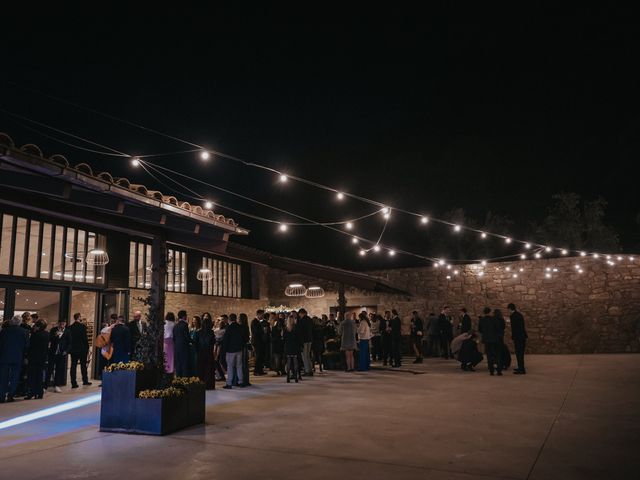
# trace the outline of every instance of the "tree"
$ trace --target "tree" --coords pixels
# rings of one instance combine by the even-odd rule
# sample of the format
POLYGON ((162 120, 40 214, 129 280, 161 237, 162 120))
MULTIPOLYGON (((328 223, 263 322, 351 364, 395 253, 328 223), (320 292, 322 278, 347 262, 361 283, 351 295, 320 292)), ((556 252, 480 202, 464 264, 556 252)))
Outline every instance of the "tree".
POLYGON ((601 196, 592 201, 582 200, 578 193, 569 192, 553 195, 554 204, 549 208, 547 215, 540 224, 535 227, 535 235, 536 241, 553 246, 578 250, 600 251, 607 252, 615 252, 620 250, 620 244, 618 236, 612 228, 604 223, 605 211, 607 203, 601 196))

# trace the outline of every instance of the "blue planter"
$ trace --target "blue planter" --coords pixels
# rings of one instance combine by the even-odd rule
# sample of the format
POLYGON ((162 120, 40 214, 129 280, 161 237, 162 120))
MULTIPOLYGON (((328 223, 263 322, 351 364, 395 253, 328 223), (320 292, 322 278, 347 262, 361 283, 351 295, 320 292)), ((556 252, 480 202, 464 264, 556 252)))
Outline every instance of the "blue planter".
POLYGON ((103 376, 100 431, 140 434, 163 435, 191 426, 204 423, 205 413, 205 392, 204 385, 198 384, 187 386, 184 396, 159 399, 142 399, 137 397, 141 390, 158 388, 158 376, 154 371, 142 371, 127 371, 105 372, 103 376))

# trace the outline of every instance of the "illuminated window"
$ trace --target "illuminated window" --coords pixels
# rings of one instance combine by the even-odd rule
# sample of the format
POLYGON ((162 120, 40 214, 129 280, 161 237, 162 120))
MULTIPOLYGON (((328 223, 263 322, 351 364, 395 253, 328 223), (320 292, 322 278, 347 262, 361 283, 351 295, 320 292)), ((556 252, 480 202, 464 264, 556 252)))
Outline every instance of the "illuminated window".
POLYGON ((210 279, 202 282, 202 294, 207 295, 241 298, 242 294, 241 283, 241 265, 208 257, 203 257, 202 268, 211 270, 212 275, 210 279))

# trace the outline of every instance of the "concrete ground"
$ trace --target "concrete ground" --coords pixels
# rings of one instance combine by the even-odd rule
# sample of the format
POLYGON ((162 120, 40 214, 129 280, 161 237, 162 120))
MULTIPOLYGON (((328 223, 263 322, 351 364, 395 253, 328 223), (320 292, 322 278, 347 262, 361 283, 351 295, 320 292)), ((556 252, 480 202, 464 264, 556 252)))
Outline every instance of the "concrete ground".
POLYGON ((281 378, 263 377, 253 380, 253 388, 207 392, 207 424, 164 437, 98 433, 98 403, 4 429, 1 422, 50 406, 95 395, 97 388, 47 395, 44 401, 21 401, 0 406, 0 478, 15 479, 134 479, 325 479, 329 478, 376 479, 424 478, 435 479, 638 479, 640 462, 640 355, 528 356, 528 376, 515 376, 509 371, 502 377, 490 377, 482 364, 476 373, 460 372, 457 362, 429 358, 415 369, 408 358, 402 372, 381 370, 364 373, 329 372, 289 386, 281 378))

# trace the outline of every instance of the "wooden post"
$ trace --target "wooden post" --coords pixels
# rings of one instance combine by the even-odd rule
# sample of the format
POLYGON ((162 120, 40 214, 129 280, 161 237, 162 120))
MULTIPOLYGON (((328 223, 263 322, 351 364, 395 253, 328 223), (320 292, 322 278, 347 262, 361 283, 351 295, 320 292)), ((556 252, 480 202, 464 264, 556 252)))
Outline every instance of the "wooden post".
POLYGON ((151 302, 150 307, 150 317, 154 324, 154 329, 156 336, 157 353, 156 362, 161 366, 164 358, 163 351, 164 325, 165 299, 167 264, 167 248, 164 236, 154 236, 152 246, 152 258, 151 287, 150 298, 151 302))
POLYGON ((345 288, 343 283, 339 283, 338 294, 338 310, 340 317, 341 320, 344 320, 346 315, 346 309, 347 301, 345 295, 345 288))

